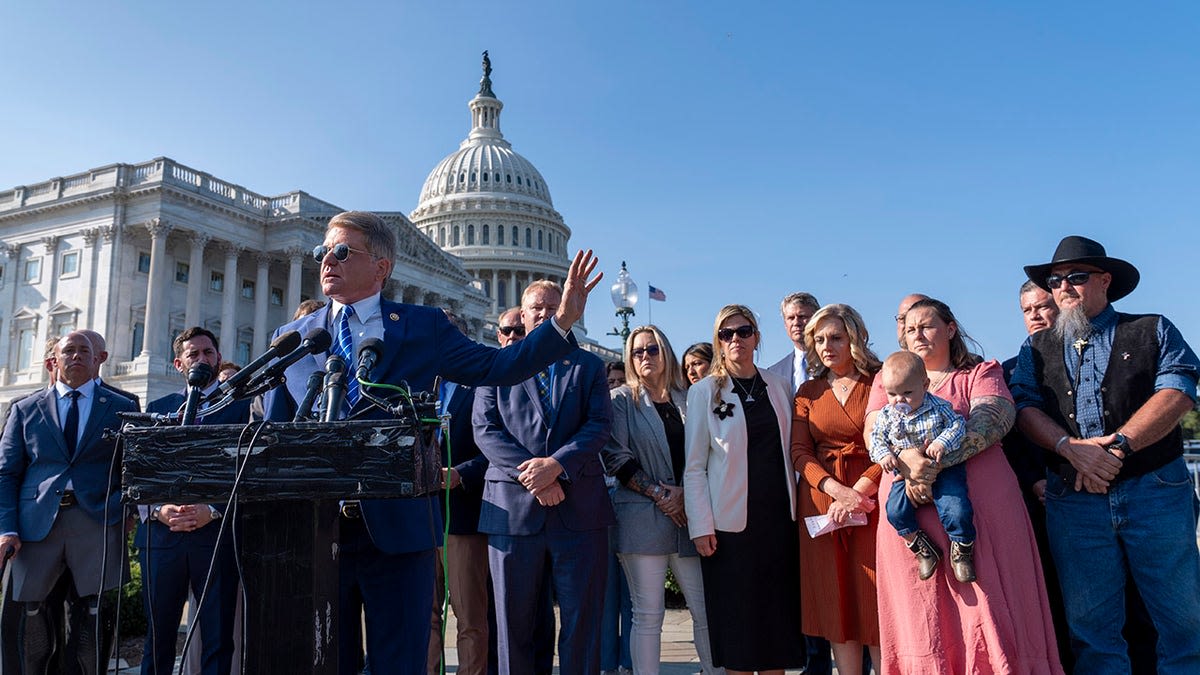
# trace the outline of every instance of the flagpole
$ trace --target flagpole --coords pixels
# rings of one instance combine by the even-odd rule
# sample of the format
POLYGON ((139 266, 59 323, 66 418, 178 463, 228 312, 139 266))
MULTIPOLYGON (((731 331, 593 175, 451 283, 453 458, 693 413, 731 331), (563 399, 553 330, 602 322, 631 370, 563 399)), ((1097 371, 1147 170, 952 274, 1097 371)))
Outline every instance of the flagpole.
MULTIPOLYGON (((653 302, 651 298, 647 297, 647 324, 653 324, 652 317, 652 302, 653 302)), ((648 283, 648 287, 650 286, 648 283)))

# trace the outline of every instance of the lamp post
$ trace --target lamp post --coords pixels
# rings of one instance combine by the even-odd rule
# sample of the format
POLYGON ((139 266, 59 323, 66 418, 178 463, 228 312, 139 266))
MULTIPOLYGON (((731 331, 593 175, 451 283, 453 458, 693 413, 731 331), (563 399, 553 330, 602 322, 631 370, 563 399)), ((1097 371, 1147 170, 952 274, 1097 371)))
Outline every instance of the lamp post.
POLYGON ((626 264, 623 260, 621 268, 614 283, 611 288, 611 296, 616 309, 616 315, 621 321, 621 329, 614 328, 608 335, 620 336, 623 341, 627 339, 630 332, 629 325, 629 317, 635 314, 634 307, 638 300, 638 291, 637 286, 631 278, 626 268, 626 264))

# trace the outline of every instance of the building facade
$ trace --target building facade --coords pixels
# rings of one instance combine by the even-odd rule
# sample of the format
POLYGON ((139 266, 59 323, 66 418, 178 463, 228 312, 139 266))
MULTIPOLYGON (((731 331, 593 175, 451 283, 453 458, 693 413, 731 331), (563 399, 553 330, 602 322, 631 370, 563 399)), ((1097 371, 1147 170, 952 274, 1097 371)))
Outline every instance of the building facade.
MULTIPOLYGON (((171 340, 186 326, 201 325, 218 335, 224 359, 244 364, 265 349, 273 329, 288 321, 302 299, 323 298, 311 250, 322 242, 328 219, 345 209, 298 190, 271 198, 164 157, 137 164, 115 164, 0 192, 0 411, 14 398, 48 383, 42 357, 47 340, 78 328, 90 328, 106 336, 109 359, 100 373, 106 379, 149 400, 179 389, 184 381, 172 366, 171 340)), ((503 104, 492 94, 487 54, 480 93, 469 102, 473 125, 467 139, 429 174, 411 218, 400 212, 377 212, 395 228, 399 244, 396 263, 383 295, 391 300, 448 308, 467 320, 472 338, 495 345, 494 324, 499 312, 518 304, 521 292, 532 280, 546 278, 562 283, 569 267, 568 243, 571 232, 553 206, 544 178, 499 132, 499 114, 503 104)), ((574 329, 584 348, 611 359, 620 355, 588 339, 581 321, 574 329)))

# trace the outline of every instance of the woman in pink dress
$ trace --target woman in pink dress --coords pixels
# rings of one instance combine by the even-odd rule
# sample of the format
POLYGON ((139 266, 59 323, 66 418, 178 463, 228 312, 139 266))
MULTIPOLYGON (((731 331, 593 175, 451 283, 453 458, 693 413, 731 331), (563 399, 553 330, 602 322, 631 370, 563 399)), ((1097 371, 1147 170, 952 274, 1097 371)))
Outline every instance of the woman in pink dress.
MULTIPOLYGON (((949 675, 1003 673, 1037 675, 1062 673, 1035 540, 1015 477, 998 442, 1014 422, 1014 407, 998 361, 983 361, 968 351, 964 336, 948 306, 930 298, 911 305, 905 316, 905 347, 922 358, 931 381, 929 391, 951 403, 955 411, 967 418, 967 433, 962 445, 967 466, 968 494, 973 505, 977 537, 974 555, 977 577, 974 583, 959 583, 943 564, 928 581, 919 580, 917 563, 903 540, 887 528, 879 528, 877 539, 877 574, 883 674, 943 673, 949 675)), ((894 481, 890 472, 883 475, 878 497, 883 502, 892 488, 903 489, 917 506, 931 504, 930 486, 939 469, 917 449, 901 453, 900 470, 907 482, 894 481)), ((951 549, 935 508, 919 509, 918 524, 945 552, 951 549)), ((866 429, 871 429, 877 412, 886 404, 886 396, 877 377, 867 409, 866 429)))

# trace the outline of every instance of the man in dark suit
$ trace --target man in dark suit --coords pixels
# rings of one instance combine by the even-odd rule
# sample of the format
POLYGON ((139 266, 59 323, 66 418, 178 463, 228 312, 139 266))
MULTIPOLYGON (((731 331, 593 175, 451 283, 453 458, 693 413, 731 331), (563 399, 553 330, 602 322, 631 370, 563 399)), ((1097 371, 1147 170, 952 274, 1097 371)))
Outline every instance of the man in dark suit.
MULTIPOLYGON (((604 364, 599 358, 577 348, 525 382, 509 387, 485 387, 477 390, 473 414, 476 442, 490 463, 486 475, 479 531, 489 534, 489 556, 496 597, 501 674, 526 674, 534 671, 534 620, 544 567, 549 557, 562 620, 559 642, 560 667, 563 673, 599 674, 600 618, 606 577, 607 527, 615 522, 598 453, 610 435, 611 411, 604 364)), ((556 283, 542 280, 531 283, 522 295, 522 318, 529 334, 558 309, 561 295, 556 283)))
MULTIPOLYGON (((140 549, 146 612, 150 626, 145 644, 141 671, 143 675, 170 675, 173 671, 177 633, 189 589, 197 602, 207 592, 197 617, 203 649, 199 671, 205 675, 226 675, 230 672, 233 649, 233 625, 237 583, 236 563, 228 530, 218 543, 223 504, 154 504, 149 507, 146 522, 139 528, 135 543, 140 549)), ((216 370, 221 361, 217 337, 203 327, 184 329, 173 341, 175 368, 185 376, 195 365, 204 364, 212 369, 212 376, 202 389, 205 397, 219 386, 216 370)), ((244 399, 212 415, 199 414, 196 424, 246 424, 249 420, 250 399, 244 399)), ((149 404, 148 412, 175 413, 185 405, 186 393, 177 391, 149 404)))
POLYGON ((45 599, 65 568, 70 570, 79 599, 71 615, 71 635, 66 646, 67 657, 79 662, 82 673, 102 673, 101 661, 108 662, 104 636, 95 634, 95 616, 99 609, 101 592, 118 586, 122 579, 122 511, 118 486, 119 472, 114 469, 115 440, 103 438, 104 430, 119 427, 118 412, 135 412, 135 403, 95 385, 95 359, 90 339, 78 330, 61 338, 55 351, 57 379, 54 387, 24 398, 12 406, 0 444, 0 552, 12 552, 13 592, 16 600, 25 603, 25 672, 44 672, 54 644, 45 599))
MULTIPOLYGON (((323 326, 336 338, 332 352, 344 354, 352 373, 360 342, 371 337, 384 339, 386 349, 373 373, 373 381, 397 385, 404 381, 415 391, 432 389, 436 376, 465 385, 518 383, 577 347, 569 329, 584 311, 587 295, 601 277, 587 280, 596 264, 590 252, 577 254, 568 273, 564 300, 553 320, 513 348, 498 350, 474 343, 451 325, 441 310, 393 302, 380 297, 383 286, 391 275, 396 248, 395 232, 381 218, 366 212, 345 212, 330 220, 323 245, 315 251, 320 263, 322 290, 332 303, 279 329, 276 334, 295 329, 302 333, 323 326)), ((342 618, 352 617, 356 599, 365 606, 368 664, 373 675, 393 673, 424 675, 430 629, 430 608, 433 602, 434 550, 440 544, 441 518, 436 496, 398 500, 365 500, 356 508, 343 509, 339 553, 342 618)), ((303 358, 286 370, 287 386, 269 392, 263 403, 267 420, 292 420, 309 374, 324 367, 325 355, 303 358)), ((339 639, 340 672, 356 673, 359 647, 343 619, 339 639)), ((369 409, 352 380, 348 389, 346 410, 370 417, 383 414, 369 409)))

